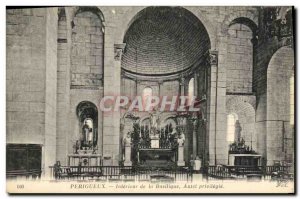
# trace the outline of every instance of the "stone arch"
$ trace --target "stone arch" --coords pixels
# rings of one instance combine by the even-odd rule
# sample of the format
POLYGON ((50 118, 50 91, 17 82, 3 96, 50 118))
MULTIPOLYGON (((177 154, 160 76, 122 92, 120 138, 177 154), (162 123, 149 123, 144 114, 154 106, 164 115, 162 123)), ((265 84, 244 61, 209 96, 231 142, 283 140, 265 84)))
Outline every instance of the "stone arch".
POLYGON ((176 128, 177 124, 176 121, 174 117, 168 117, 170 118, 166 118, 163 122, 162 121, 161 128, 165 127, 169 124, 172 124, 170 125, 174 128, 176 128))
POLYGON ((255 13, 250 11, 247 11, 243 12, 234 12, 234 14, 231 14, 228 18, 224 18, 226 19, 222 22, 228 27, 233 23, 241 23, 246 25, 250 27, 251 29, 256 31, 258 26, 258 20, 257 13, 255 13))
POLYGON ((173 113, 168 112, 164 113, 162 115, 161 122, 162 120, 161 124, 165 124, 166 121, 170 119, 171 119, 175 122, 172 124, 177 124, 176 117, 177 116, 173 113))
POLYGON ((227 110, 231 110, 234 105, 234 104, 238 104, 242 102, 250 104, 255 110, 256 104, 256 102, 255 97, 243 96, 227 96, 226 106, 227 110))
MULTIPOLYGON (((199 11, 196 7, 175 6, 172 8, 180 8, 185 10, 189 12, 199 19, 198 20, 203 24, 203 25, 207 31, 210 39, 211 48, 215 48, 216 44, 215 37, 217 31, 216 26, 212 23, 210 19, 200 12, 199 11)), ((125 15, 126 17, 121 18, 122 23, 119 25, 123 27, 121 30, 118 35, 119 40, 122 41, 127 31, 130 26, 143 12, 147 7, 134 7, 130 9, 129 9, 125 15)))
POLYGON ((294 127, 293 122, 289 121, 294 117, 291 117, 292 110, 291 102, 295 101, 294 100, 291 95, 291 89, 295 89, 291 87, 290 80, 294 73, 294 51, 291 47, 285 46, 280 48, 274 53, 269 62, 267 70, 267 101, 266 99, 267 125, 266 131, 267 137, 266 142, 267 164, 274 164, 275 162, 282 161, 293 162, 293 144, 291 139, 284 139, 287 138, 292 138, 294 133, 294 127))
MULTIPOLYGON (((269 58, 270 56, 268 63, 268 69, 269 71, 269 67, 273 65, 271 62, 272 60, 273 62, 275 58, 278 57, 283 54, 291 54, 289 55, 293 57, 293 63, 294 61, 294 50, 291 45, 287 45, 281 44, 283 45, 280 45, 276 48, 274 48, 272 53, 270 53, 269 58)), ((294 70, 294 63, 287 69, 290 70, 294 70)))
POLYGON ((126 43, 125 49, 123 54, 121 63, 123 71, 133 74, 148 76, 168 76, 180 73, 186 71, 199 62, 203 63, 211 46, 210 39, 207 30, 199 19, 191 12, 181 7, 148 7, 137 13, 129 23, 129 27, 127 27, 124 36, 123 43, 126 43), (171 45, 171 48, 166 47, 171 45))
POLYGON ((75 7, 71 12, 71 52, 71 88, 97 88, 103 86, 104 62, 104 27, 103 25, 104 17, 101 11, 96 7, 75 7))
POLYGON ((232 113, 236 113, 238 116, 239 119, 240 117, 238 113, 244 111, 246 115, 248 115, 253 119, 255 119, 255 111, 253 105, 252 105, 246 101, 242 100, 240 100, 241 98, 234 100, 230 100, 230 101, 226 103, 226 109, 228 114, 232 113))
POLYGON ((227 60, 226 64, 227 84, 226 92, 252 93, 253 89, 253 68, 255 64, 254 62, 255 52, 257 26, 253 21, 248 18, 244 17, 239 17, 234 19, 228 24, 227 37, 227 60))
POLYGON ((230 22, 229 27, 235 24, 242 24, 247 26, 252 30, 253 36, 254 37, 256 36, 258 28, 255 22, 252 20, 248 18, 244 17, 240 17, 236 18, 230 22))
POLYGON ((97 15, 102 22, 104 26, 104 24, 105 20, 103 12, 97 7, 95 6, 74 6, 76 7, 72 7, 70 14, 71 20, 73 20, 76 15, 77 14, 81 12, 91 12, 97 15))
POLYGON ((290 93, 289 82, 290 79, 294 73, 294 53, 293 49, 287 46, 285 46, 278 49, 273 55, 268 65, 267 72, 267 105, 268 103, 267 110, 267 118, 270 120, 277 120, 279 119, 285 121, 289 120, 288 118, 289 109, 288 105, 290 100, 289 97, 290 93))
POLYGON ((147 114, 147 116, 141 117, 139 121, 140 125, 144 124, 142 123, 145 122, 147 120, 149 120, 150 123, 150 118, 147 114))
POLYGON ((88 117, 93 117, 97 115, 98 113, 98 109, 96 105, 92 102, 88 101, 82 101, 77 105, 76 110, 76 114, 78 118, 82 118, 83 120, 88 117))
MULTIPOLYGON (((94 148, 98 143, 98 111, 97 106, 93 103, 89 101, 83 101, 79 103, 76 108, 76 114, 78 119, 79 131, 79 135, 83 134, 82 133, 81 131, 83 126, 84 126, 84 122, 88 119, 92 120, 93 124, 93 130, 92 134, 93 134, 91 142, 94 148)), ((82 138, 82 136, 78 136, 80 137, 82 138)), ((88 143, 83 143, 86 144, 88 143)), ((82 141, 84 140, 80 140, 82 141)))

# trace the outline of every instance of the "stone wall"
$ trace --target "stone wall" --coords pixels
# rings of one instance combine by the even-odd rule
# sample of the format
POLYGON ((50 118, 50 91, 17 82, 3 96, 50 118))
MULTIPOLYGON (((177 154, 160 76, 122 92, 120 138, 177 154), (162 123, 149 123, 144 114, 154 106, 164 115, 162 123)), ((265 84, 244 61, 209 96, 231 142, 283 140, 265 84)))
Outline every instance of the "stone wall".
POLYGON ((72 87, 81 87, 102 86, 103 64, 103 39, 102 24, 101 20, 95 13, 87 11, 83 11, 76 14, 73 20, 72 39, 72 47, 71 56, 72 60, 71 71, 72 69, 71 83, 72 87))
POLYGON ((226 90, 227 92, 246 93, 252 93, 252 70, 253 66, 252 61, 253 63, 253 46, 251 41, 253 37, 253 33, 249 27, 245 25, 238 23, 230 26, 228 31, 229 35, 228 37, 227 54, 227 65, 226 74, 227 72, 226 90))
POLYGON ((127 96, 131 98, 134 98, 136 95, 136 82, 137 81, 126 78, 122 78, 121 82, 122 86, 122 93, 120 94, 127 96))
MULTIPOLYGON (((61 14, 58 20, 56 8, 43 8, 7 10, 7 72, 6 76, 7 86, 6 98, 7 102, 7 143, 29 143, 44 144, 45 164, 53 164, 55 159, 65 162, 67 154, 72 152, 72 145, 79 127, 75 112, 77 106, 82 100, 90 101, 98 106, 103 95, 110 95, 119 96, 122 92, 129 96, 140 95, 146 86, 152 86, 154 95, 164 94, 169 96, 178 95, 179 87, 179 81, 168 82, 138 81, 137 90, 135 81, 121 78, 122 61, 115 54, 115 44, 123 44, 126 33, 131 24, 145 7, 87 7, 83 10, 79 7, 65 7, 65 14, 61 14)), ((267 72, 268 64, 274 52, 283 45, 283 41, 272 40, 266 41, 260 39, 262 35, 258 36, 258 46, 251 43, 253 28, 241 23, 236 23, 236 19, 245 18, 257 27, 259 12, 256 7, 183 7, 201 22, 208 35, 209 43, 207 50, 217 51, 218 63, 207 69, 208 76, 208 82, 204 83, 204 77, 200 74, 195 76, 197 81, 195 89, 197 95, 201 96, 206 93, 206 88, 202 84, 208 85, 206 119, 207 117, 207 129, 209 160, 209 164, 228 164, 228 155, 226 137, 226 116, 229 110, 226 104, 231 97, 243 93, 248 97, 241 97, 241 102, 233 104, 234 110, 244 117, 244 122, 251 120, 251 127, 245 122, 244 129, 255 129, 257 136, 257 151, 266 158, 270 158, 270 164, 282 155, 282 148, 279 142, 282 130, 282 122, 274 122, 270 120, 279 120, 289 123, 289 114, 285 102, 289 93, 288 89, 284 90, 288 81, 278 74, 284 74, 283 70, 277 71, 276 66, 292 64, 280 59, 274 59, 270 64, 276 69, 267 72), (255 127, 253 127, 253 109, 250 118, 246 115, 249 111, 238 105, 244 100, 248 102, 255 98, 255 104, 250 103, 255 111, 255 127), (278 80, 282 83, 278 88, 278 80), (250 94, 254 91, 255 97, 250 94)), ((102 114, 99 110, 98 125, 104 131, 99 131, 99 153, 112 158, 115 166, 121 158, 120 153, 120 113, 102 114)), ((290 60, 291 50, 287 54, 280 55, 290 60)), ((287 124, 286 132, 292 132, 287 124)))
POLYGON ((93 103, 98 109, 98 149, 97 153, 102 154, 102 128, 103 124, 102 113, 99 109, 99 105, 103 95, 103 36, 102 21, 95 10, 85 11, 79 10, 74 7, 69 7, 60 10, 59 14, 58 31, 58 65, 57 98, 58 108, 57 115, 57 160, 60 160, 63 165, 67 164, 67 160, 68 154, 73 154, 73 146, 78 139, 81 132, 80 122, 76 113, 76 109, 79 103, 85 101, 93 103))
POLYGON ((179 94, 179 81, 176 80, 170 81, 161 82, 157 81, 138 81, 137 88, 136 85, 135 80, 131 80, 127 78, 122 78, 122 94, 123 94, 132 98, 136 96, 142 96, 143 94, 143 90, 149 86, 152 90, 152 95, 155 96, 161 97, 163 96, 167 96, 168 98, 166 99, 171 100, 173 96, 178 96, 179 94))
POLYGON ((43 147, 42 168, 43 170, 52 164, 56 158, 56 122, 55 118, 56 112, 56 79, 57 65, 56 61, 57 37, 57 8, 39 8, 35 9, 29 9, 7 10, 7 57, 7 77, 7 105, 6 109, 7 113, 7 143, 20 143, 41 144, 43 147))

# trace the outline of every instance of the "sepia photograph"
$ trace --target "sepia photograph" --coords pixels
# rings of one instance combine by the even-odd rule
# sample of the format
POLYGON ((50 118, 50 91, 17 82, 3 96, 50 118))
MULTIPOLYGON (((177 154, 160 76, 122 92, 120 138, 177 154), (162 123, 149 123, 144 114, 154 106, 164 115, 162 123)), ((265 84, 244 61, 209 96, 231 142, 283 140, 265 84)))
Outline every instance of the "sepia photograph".
POLYGON ((293 5, 281 6, 109 6, 94 5, 70 6, 5 6, 6 87, 6 125, 6 193, 12 194, 212 194, 295 194, 296 169, 295 86, 295 9, 293 5))

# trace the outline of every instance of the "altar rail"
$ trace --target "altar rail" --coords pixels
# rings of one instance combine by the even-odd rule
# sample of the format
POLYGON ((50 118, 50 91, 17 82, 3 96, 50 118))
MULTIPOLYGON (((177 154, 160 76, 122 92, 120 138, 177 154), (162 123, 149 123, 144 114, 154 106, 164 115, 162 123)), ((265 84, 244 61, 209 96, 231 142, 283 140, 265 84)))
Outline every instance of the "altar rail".
POLYGON ((152 181, 150 182, 157 181, 166 181, 170 182, 179 181, 192 181, 192 175, 191 170, 187 167, 178 167, 168 170, 153 170, 145 168, 128 166, 80 166, 82 167, 76 166, 61 166, 59 170, 54 168, 54 166, 50 166, 52 177, 53 179, 72 180, 85 180, 108 181, 152 181))
MULTIPOLYGON (((281 173, 288 175, 293 175, 289 173, 291 172, 291 166, 264 166, 266 167, 260 166, 234 166, 218 165, 216 166, 209 166, 205 168, 204 169, 204 173, 208 179, 216 178, 217 179, 236 179, 243 178, 258 177, 262 177, 265 179, 271 179, 272 176, 274 176, 275 172, 280 174, 281 173)), ((293 177, 289 176, 289 179, 293 177)))

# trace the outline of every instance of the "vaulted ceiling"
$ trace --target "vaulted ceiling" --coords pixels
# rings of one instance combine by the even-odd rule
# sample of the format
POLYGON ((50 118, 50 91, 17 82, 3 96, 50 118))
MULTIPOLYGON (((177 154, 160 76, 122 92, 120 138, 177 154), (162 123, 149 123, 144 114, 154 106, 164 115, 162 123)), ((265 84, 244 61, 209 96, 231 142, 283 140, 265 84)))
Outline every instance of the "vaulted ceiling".
POLYGON ((176 7, 148 7, 140 12, 134 19, 127 31, 124 37, 124 42, 126 45, 124 53, 122 57, 122 68, 128 72, 136 73, 146 75, 162 75, 179 72, 188 68, 199 61, 210 47, 209 37, 205 28, 198 18, 184 8, 176 7))

